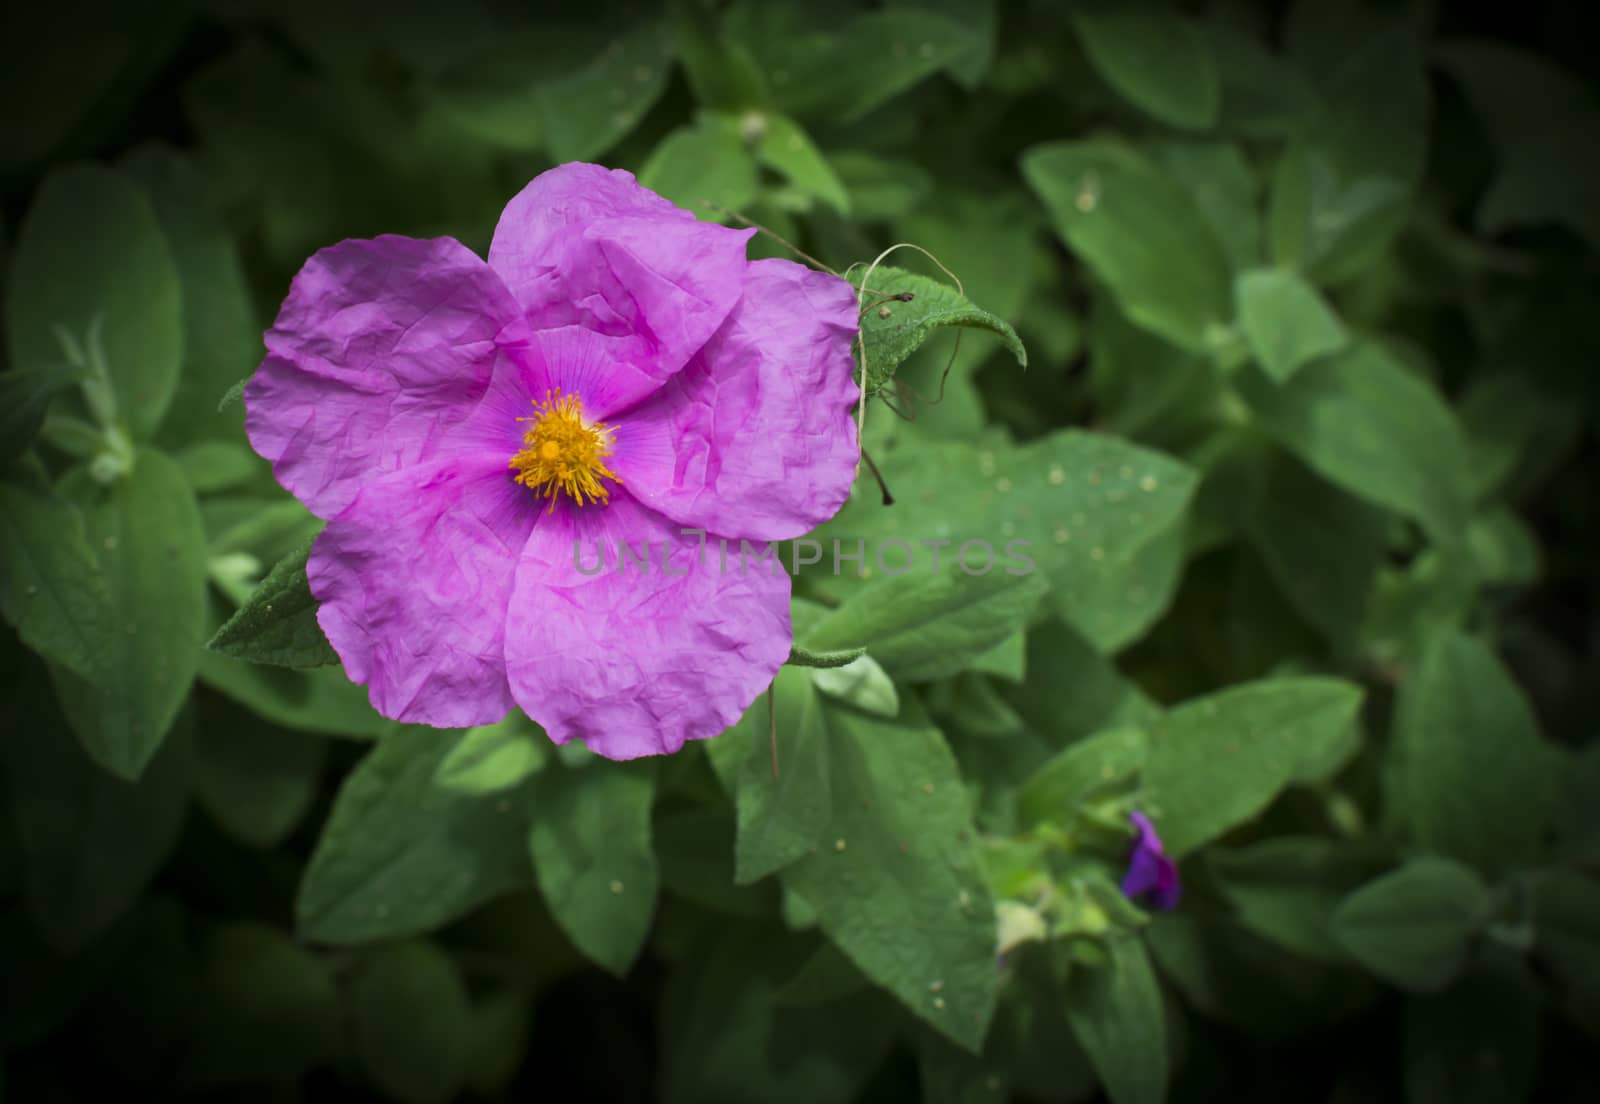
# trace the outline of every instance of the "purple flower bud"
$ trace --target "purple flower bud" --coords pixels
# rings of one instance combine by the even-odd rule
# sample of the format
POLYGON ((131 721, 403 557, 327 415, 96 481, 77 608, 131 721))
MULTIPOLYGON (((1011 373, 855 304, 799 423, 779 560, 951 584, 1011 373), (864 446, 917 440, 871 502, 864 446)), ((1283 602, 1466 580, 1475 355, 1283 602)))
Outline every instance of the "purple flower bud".
POLYGON ((1151 821, 1143 812, 1133 811, 1129 816, 1137 834, 1131 849, 1128 868, 1121 885, 1122 892, 1130 899, 1143 906, 1165 911, 1175 908, 1181 896, 1181 886, 1176 865, 1164 852, 1161 841, 1151 821))

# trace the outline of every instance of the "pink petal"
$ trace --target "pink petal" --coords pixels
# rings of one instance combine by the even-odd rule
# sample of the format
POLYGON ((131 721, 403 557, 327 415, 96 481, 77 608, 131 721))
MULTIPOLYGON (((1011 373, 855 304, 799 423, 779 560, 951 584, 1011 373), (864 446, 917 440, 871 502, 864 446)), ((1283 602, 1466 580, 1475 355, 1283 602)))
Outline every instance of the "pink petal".
POLYGON ((317 618, 352 681, 368 685, 372 706, 386 718, 441 727, 464 727, 498 721, 513 707, 504 662, 504 621, 518 560, 529 533, 543 520, 541 500, 513 482, 504 456, 483 455, 437 459, 382 476, 367 484, 318 537, 307 565, 312 594, 321 604, 317 618))
POLYGON ((516 702, 560 744, 577 737, 596 753, 616 760, 677 751, 686 740, 713 737, 732 725, 773 678, 790 650, 789 577, 780 567, 750 561, 741 575, 736 541, 723 571, 716 539, 711 537, 701 563, 699 538, 680 534, 680 527, 615 489, 609 503, 576 508, 564 502, 534 530, 518 566, 506 628, 506 665, 516 702), (650 557, 648 573, 632 559, 618 572, 619 544, 650 557), (664 575, 661 570, 663 551, 670 546, 670 569, 684 574, 664 575), (598 564, 596 540, 605 548, 604 570, 588 575, 598 564))
POLYGON ((683 525, 771 540, 795 538, 835 515, 850 492, 857 456, 854 409, 860 393, 854 381, 851 345, 858 325, 855 294, 845 281, 785 260, 751 262, 742 299, 728 319, 687 367, 645 403, 618 416, 614 467, 633 496, 683 525))
POLYGON ((752 233, 701 221, 636 184, 631 173, 573 162, 536 176, 504 209, 490 246, 489 261, 521 304, 531 328, 544 340, 555 336, 556 346, 545 345, 549 374, 542 387, 576 390, 580 379, 589 381, 584 408, 590 417, 603 418, 651 394, 680 369, 720 325, 739 299, 746 271, 745 244, 752 233), (581 344, 561 331, 583 331, 581 344), (604 355, 603 375, 592 371, 604 355), (576 347, 576 359, 560 355, 576 347))
POLYGON ((387 235, 371 240, 350 240, 317 252, 300 271, 265 342, 269 353, 245 389, 247 435, 256 451, 272 462, 276 479, 317 515, 331 520, 369 479, 451 451, 440 440, 481 398, 497 360, 506 356, 497 339, 509 323, 520 329, 518 308, 496 274, 466 247, 449 238, 426 240, 387 235))

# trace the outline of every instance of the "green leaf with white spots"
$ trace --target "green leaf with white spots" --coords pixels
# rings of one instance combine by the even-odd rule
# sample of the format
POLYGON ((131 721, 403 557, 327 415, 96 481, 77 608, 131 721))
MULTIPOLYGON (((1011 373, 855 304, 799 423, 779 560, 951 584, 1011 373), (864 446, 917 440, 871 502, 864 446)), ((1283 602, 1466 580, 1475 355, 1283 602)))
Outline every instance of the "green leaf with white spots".
POLYGON ((1014 329, 1004 320, 983 310, 947 284, 888 265, 880 265, 869 272, 863 268, 851 274, 852 282, 859 288, 866 282, 862 296, 861 339, 857 347, 858 357, 864 360, 869 394, 886 387, 901 364, 939 329, 955 326, 981 329, 994 333, 1022 367, 1027 368, 1027 353, 1014 329))
POLYGON ((655 908, 660 876, 651 843, 651 810, 655 795, 655 774, 652 762, 628 764, 600 761, 581 770, 546 770, 535 778, 527 845, 541 891, 558 926, 585 956, 615 975, 624 976, 642 948, 655 908))
POLYGON ((827 547, 836 539, 848 554, 863 539, 872 576, 865 580, 848 573, 816 578, 817 586, 844 603, 855 593, 878 585, 876 574, 908 564, 907 578, 928 586, 944 573, 960 574, 963 555, 970 570, 980 570, 992 553, 991 575, 1030 570, 1051 584, 1047 602, 1101 649, 1119 648, 1148 620, 1174 578, 1176 546, 1155 547, 1178 526, 1195 487, 1194 471, 1168 456, 1104 435, 1066 429, 1020 447, 986 447, 954 442, 908 444, 876 459, 897 500, 893 506, 881 507, 866 474, 838 516, 814 534, 827 547))
POLYGON ((825 706, 831 810, 817 850, 782 870, 783 884, 816 911, 822 929, 866 976, 893 994, 914 1013, 960 1045, 976 1051, 994 1010, 998 979, 993 905, 976 856, 970 814, 957 767, 940 733, 918 717, 884 720, 831 704, 825 706))
POLYGON ((296 904, 297 929, 303 938, 323 943, 351 945, 425 932, 452 920, 500 894, 532 883, 526 848, 527 793, 481 797, 464 796, 435 785, 434 778, 452 744, 434 729, 397 727, 384 736, 343 782, 301 883, 296 904))
POLYGON ((87 536, 103 568, 109 600, 99 642, 96 673, 87 680, 65 668, 55 669, 63 709, 94 760, 123 778, 136 779, 160 745, 189 694, 202 655, 206 612, 205 538, 193 493, 177 465, 162 452, 139 450, 132 471, 108 488, 95 484, 80 472, 68 479, 69 495, 82 509, 87 536))
POLYGON ((5 302, 7 335, 11 362, 16 369, 67 368, 70 358, 60 335, 63 331, 91 361, 101 354, 119 418, 139 438, 149 438, 160 424, 177 387, 183 353, 182 292, 177 267, 151 206, 138 187, 123 176, 99 165, 80 164, 58 169, 45 179, 24 219, 11 265, 5 302))
POLYGON ((1145 771, 1146 802, 1169 852, 1177 858, 1260 814, 1285 786, 1300 778, 1307 763, 1320 762, 1347 742, 1363 697, 1360 687, 1337 679, 1304 677, 1259 680, 1190 701, 1170 711, 1150 728, 1151 748, 1145 771))
POLYGON ((1231 265, 1213 229, 1182 184, 1131 148, 1104 141, 1078 141, 1041 144, 1023 152, 1022 174, 1046 207, 1061 238, 1107 285, 1130 320, 1193 353, 1208 353, 1226 334, 1233 317, 1231 265))
POLYGON ((238 660, 298 669, 335 665, 340 661, 317 622, 317 604, 310 591, 305 567, 314 538, 276 563, 243 607, 236 611, 206 644, 210 650, 238 660))

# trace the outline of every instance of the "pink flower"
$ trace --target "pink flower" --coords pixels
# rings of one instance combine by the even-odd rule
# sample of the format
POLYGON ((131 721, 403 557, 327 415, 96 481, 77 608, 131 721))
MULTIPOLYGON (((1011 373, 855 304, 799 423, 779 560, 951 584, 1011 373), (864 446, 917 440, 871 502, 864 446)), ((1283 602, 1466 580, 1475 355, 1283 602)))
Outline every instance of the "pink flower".
POLYGON ((396 720, 453 728, 495 722, 518 705, 560 744, 576 737, 600 754, 619 759, 669 752, 729 727, 775 675, 791 647, 788 574, 718 558, 716 540, 762 542, 797 537, 833 515, 847 497, 856 457, 852 340, 858 323, 854 295, 846 282, 784 260, 745 260, 746 232, 703 222, 636 184, 630 173, 570 163, 537 176, 503 211, 486 262, 452 238, 350 240, 320 251, 301 269, 266 340, 268 355, 245 389, 248 438, 286 488, 327 523, 307 563, 320 624, 352 680, 367 685, 375 709, 396 720))
POLYGON ((1181 885, 1176 865, 1164 852, 1163 846, 1153 824, 1143 812, 1134 811, 1129 815, 1137 836, 1130 851, 1129 866, 1121 886, 1124 895, 1137 903, 1165 911, 1175 908, 1181 896, 1181 885))

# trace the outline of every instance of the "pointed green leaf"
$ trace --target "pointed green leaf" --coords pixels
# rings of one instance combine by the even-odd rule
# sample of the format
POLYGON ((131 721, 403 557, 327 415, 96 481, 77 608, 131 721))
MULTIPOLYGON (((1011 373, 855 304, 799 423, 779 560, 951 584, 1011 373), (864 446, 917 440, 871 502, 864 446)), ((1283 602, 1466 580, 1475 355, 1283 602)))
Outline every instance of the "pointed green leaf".
POLYGON ((1308 677, 1259 680, 1186 702, 1156 723, 1151 730, 1151 749, 1145 768, 1146 800, 1169 852, 1180 857, 1262 812, 1285 786, 1299 777, 1305 763, 1326 758, 1329 748, 1346 744, 1363 696, 1360 687, 1337 679, 1308 677))
POLYGON ((221 827, 235 838, 256 847, 267 848, 281 843, 309 812, 320 784, 327 746, 323 738, 285 730, 229 705, 221 699, 206 697, 197 702, 195 766, 195 798, 221 827))
POLYGON ((1205 354, 1224 336, 1233 316, 1231 266, 1214 232, 1182 185, 1132 150, 1106 141, 1048 143, 1028 149, 1021 158, 1024 177, 1043 201, 1060 236, 1108 286, 1129 319, 1189 351, 1205 354))
POLYGON ((939 1031, 973 1051, 983 1038, 995 1004, 998 978, 993 905, 973 846, 970 814, 957 767, 940 733, 917 718, 874 719, 844 707, 828 706, 831 814, 816 852, 782 870, 784 884, 815 910, 823 930, 861 971, 939 1031))
POLYGON ((786 665, 822 669, 840 668, 847 666, 865 654, 867 649, 863 646, 836 650, 813 650, 796 643, 791 646, 790 655, 785 661, 786 665))
POLYGON ((495 793, 514 787, 543 766, 548 757, 549 741, 542 729, 519 710, 515 709, 499 723, 467 729, 439 765, 435 780, 440 785, 463 794, 476 795, 495 793))
POLYGON ((1239 274, 1234 286, 1240 325, 1253 353, 1266 374, 1279 383, 1288 380, 1302 365, 1342 348, 1348 337, 1341 322, 1317 290, 1292 272, 1273 269, 1254 269, 1239 274))
POLYGON ((868 392, 875 392, 886 386, 902 363, 940 328, 955 326, 983 329, 995 334, 1023 368, 1027 365, 1027 352, 1010 324, 976 306, 949 285, 892 266, 880 265, 868 274, 864 268, 851 276, 857 287, 867 281, 862 297, 861 336, 868 392), (896 295, 911 297, 907 300, 895 299, 896 295))
POLYGON ((1486 644, 1454 632, 1444 632, 1429 641, 1419 666, 1402 685, 1395 721, 1406 794, 1404 811, 1420 844, 1496 874, 1529 862, 1538 855, 1557 795, 1559 760, 1540 736, 1538 724, 1527 697, 1486 644))
POLYGON ((311 595, 305 566, 314 538, 276 563, 245 605, 235 612, 207 643, 208 649, 236 659, 298 669, 335 665, 340 661, 317 622, 317 603, 311 595))
POLYGON ((22 224, 7 283, 6 328, 12 365, 20 370, 65 365, 68 360, 57 330, 64 330, 86 350, 94 342, 102 352, 120 417, 140 439, 150 437, 160 423, 177 387, 183 348, 181 284, 172 255, 152 208, 137 186, 119 174, 98 165, 80 164, 58 169, 46 178, 22 224))
POLYGON ((200 659, 206 619, 205 539, 193 492, 176 464, 162 452, 139 450, 132 472, 107 489, 78 474, 69 481, 71 498, 82 508, 87 535, 104 570, 110 600, 99 641, 100 662, 93 677, 86 680, 64 668, 54 671, 63 707, 90 755, 123 778, 137 778, 160 744, 188 696, 200 659))
POLYGON ((1438 544, 1459 542, 1466 529, 1469 496, 1467 452, 1459 424, 1435 389, 1376 344, 1360 341, 1340 353, 1304 367, 1281 386, 1248 371, 1240 376, 1241 390, 1267 432, 1319 474, 1366 501, 1398 511, 1418 521, 1438 544))
POLYGON ((547 770, 535 778, 531 829, 527 838, 539 887, 555 920, 575 946, 598 965, 619 976, 625 975, 644 945, 655 907, 660 877, 651 843, 651 809, 655 794, 655 776, 652 764, 599 762, 582 770, 547 770))
POLYGON ((762 116, 761 135, 754 148, 755 157, 761 163, 781 174, 796 188, 828 204, 841 214, 850 214, 850 198, 834 169, 806 132, 794 121, 783 115, 773 114, 762 116))
POLYGON ((587 159, 603 154, 634 127, 666 89, 672 62, 672 35, 664 23, 644 20, 613 41, 579 69, 540 85, 532 96, 542 123, 544 142, 551 156, 558 162, 587 159))
POLYGON ((468 994, 455 964, 431 943, 415 940, 377 948, 366 953, 353 973, 347 997, 355 1051, 365 1072, 385 1094, 405 1104, 443 1104, 457 1096, 466 1079, 471 1040, 472 1017, 468 994))
POLYGON ((1073 743, 1037 769, 1018 792, 1018 810, 1024 824, 1048 821, 1063 824, 1071 819, 1082 803, 1098 790, 1125 785, 1143 766, 1149 754, 1149 737, 1142 729, 1116 727, 1073 743))
POLYGON ((1191 22, 1174 11, 1152 4, 1121 2, 1076 7, 1070 19, 1089 60, 1101 76, 1126 99, 1161 122, 1185 129, 1207 129, 1216 122, 1221 98, 1219 76, 1207 37, 1191 22))
POLYGON ((1114 934, 1103 944, 1107 960, 1100 965, 1074 969, 1067 988, 1066 1013, 1072 1030, 1095 1069, 1108 1098, 1115 1104, 1158 1104, 1165 1099, 1168 1063, 1165 1018, 1160 990, 1141 939, 1131 934, 1114 934))
POLYGON ((358 944, 427 931, 455 919, 490 898, 532 882, 526 851, 526 796, 465 797, 433 784, 434 776, 452 744, 427 728, 397 728, 387 734, 343 782, 301 883, 296 904, 297 928, 303 938, 331 944, 358 944))
POLYGON ((0 611, 29 647, 82 677, 93 678, 111 621, 110 596, 98 557, 88 541, 84 519, 77 506, 58 496, 41 478, 20 474, 18 478, 0 483, 0 605, 0 611))
POLYGON ((639 183, 707 220, 722 221, 729 217, 707 203, 735 212, 747 207, 757 194, 757 167, 733 126, 707 122, 676 129, 658 145, 639 173, 639 183))
POLYGON ((1387 981, 1409 990, 1430 991, 1443 988, 1456 975, 1465 959, 1470 938, 1486 917, 1490 903, 1487 889, 1474 871, 1451 860, 1424 856, 1370 882, 1345 899, 1330 920, 1331 931, 1340 944, 1361 963, 1387 981))

